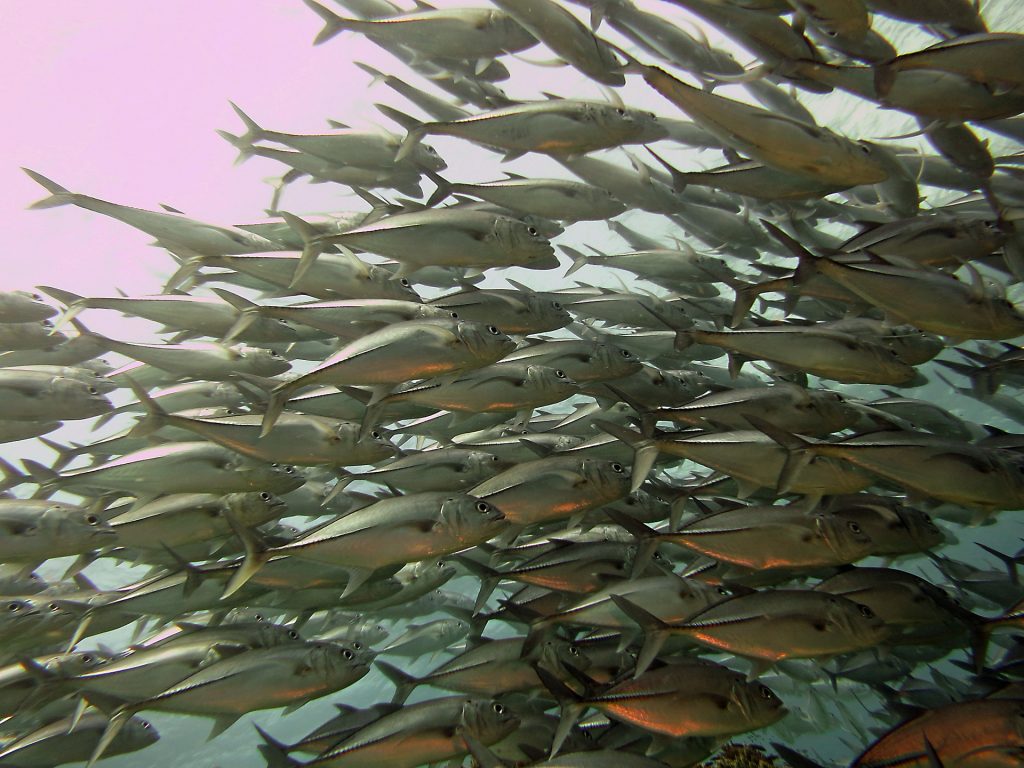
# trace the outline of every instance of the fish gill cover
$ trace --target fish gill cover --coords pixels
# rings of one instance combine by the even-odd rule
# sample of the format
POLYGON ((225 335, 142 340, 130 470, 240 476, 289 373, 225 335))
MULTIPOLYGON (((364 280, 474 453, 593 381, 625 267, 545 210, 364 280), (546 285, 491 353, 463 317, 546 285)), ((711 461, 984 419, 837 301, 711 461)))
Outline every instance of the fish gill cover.
POLYGON ((646 766, 811 764, 964 768, 1024 764, 1019 511, 1024 505, 1019 292, 1024 266, 1019 164, 1024 104, 1024 20, 1015 2, 854 0, 496 1, 493 7, 304 0, 323 25, 324 62, 348 55, 358 35, 388 52, 361 67, 380 112, 344 115, 325 130, 233 106, 238 122, 219 130, 244 159, 277 168, 266 217, 231 223, 96 198, 49 166, 25 170, 45 194, 32 208, 78 206, 145 232, 168 254, 161 295, 81 295, 62 282, 0 293, 0 438, 3 450, 0 765, 43 766, 102 760, 108 765, 357 766, 475 765, 646 766), (138 321, 110 334, 91 331, 110 310, 138 321), (307 181, 320 185, 316 205, 292 204, 307 181))

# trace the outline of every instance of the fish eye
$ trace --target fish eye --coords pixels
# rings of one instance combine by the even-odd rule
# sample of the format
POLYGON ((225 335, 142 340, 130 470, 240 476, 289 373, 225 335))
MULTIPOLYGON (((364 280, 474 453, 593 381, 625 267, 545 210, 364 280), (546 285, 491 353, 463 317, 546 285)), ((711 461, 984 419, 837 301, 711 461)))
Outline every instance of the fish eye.
POLYGON ((371 438, 377 440, 381 439, 382 437, 381 433, 375 430, 370 433, 371 438))
POLYGON ((90 514, 84 518, 86 522, 90 525, 95 525, 99 523, 99 518, 95 515, 90 514))
POLYGON ((580 653, 579 649, 575 646, 569 646, 569 653, 574 656, 578 656, 581 654, 580 653))
POLYGON ((537 229, 535 227, 529 226, 527 229, 529 235, 533 236, 537 236, 539 233, 537 229))
POLYGON ((616 108, 616 113, 621 116, 625 116, 627 111, 623 108, 616 108))
POLYGON ((283 469, 286 475, 287 474, 294 474, 295 470, 295 468, 294 467, 290 465, 286 465, 283 469))
POLYGON ((278 358, 281 357, 276 351, 270 350, 269 355, 272 357, 278 358))
POLYGON ((50 611, 53 612, 59 611, 60 609, 59 605, 55 603, 51 602, 47 606, 50 611))
POLYGON ((142 728, 145 729, 151 729, 151 725, 148 721, 142 720, 139 721, 139 722, 142 728))
POLYGON ((721 586, 719 586, 716 591, 721 595, 725 596, 729 596, 729 591, 725 588, 721 586))
POLYGON ((400 284, 404 287, 410 287, 411 285, 408 279, 407 279, 403 277, 399 280, 400 284))
POLYGON ((12 612, 16 612, 20 611, 22 607, 20 603, 14 602, 8 603, 8 610, 12 612))
POLYGON ((563 379, 566 378, 566 374, 562 370, 558 369, 555 370, 555 375, 559 378, 563 379))
POLYGON ((862 605, 858 606, 860 612, 863 617, 870 619, 875 617, 875 613, 868 606, 862 605))
POLYGON ((437 567, 442 568, 445 566, 445 562, 442 560, 437 560, 436 563, 437 567))
POLYGON ((450 312, 450 317, 453 319, 459 319, 459 316, 457 312, 450 312))
POLYGON ((298 632, 294 630, 288 630, 287 635, 290 639, 297 640, 301 638, 298 632))
POLYGON ((261 492, 259 495, 260 499, 264 501, 269 501, 271 498, 271 494, 267 492, 261 492))
POLYGON ((88 654, 86 654, 81 657, 81 661, 86 664, 91 664, 93 660, 92 656, 88 654))
POLYGON ((620 349, 618 353, 627 359, 627 360, 633 356, 628 349, 620 349))
POLYGON ((342 649, 342 655, 346 660, 350 660, 354 659, 354 654, 351 650, 347 649, 342 649))
POLYGON ((358 642, 354 642, 353 641, 352 646, 355 650, 361 650, 363 646, 362 645, 362 644, 358 642))
POLYGON ((551 305, 553 309, 559 311, 563 309, 562 305, 557 301, 552 301, 551 305))
POLYGON ((861 528, 858 523, 852 521, 848 522, 848 527, 851 532, 855 534, 861 533, 861 528))
POLYGON ((867 145, 859 142, 858 147, 864 155, 871 155, 871 148, 867 145))
POLYGON ((501 333, 497 327, 492 325, 488 325, 487 328, 488 332, 493 335, 500 335, 501 333))
POLYGON ((769 699, 775 698, 773 692, 766 686, 762 685, 759 689, 760 694, 762 698, 769 699))
POLYGON ((98 389, 95 387, 91 385, 87 387, 87 392, 94 395, 99 393, 98 389))
POLYGON ((617 473, 621 473, 625 470, 622 465, 616 462, 612 462, 611 467, 612 471, 617 473))
POLYGON ((495 703, 491 706, 494 712, 499 715, 503 714, 505 710, 504 706, 499 703, 495 703))
POLYGON ((43 297, 39 294, 33 293, 32 295, 31 293, 31 298, 37 301, 43 301, 43 297))
POLYGON ((475 506, 476 510, 481 513, 487 513, 490 509, 490 505, 483 501, 478 501, 475 506))

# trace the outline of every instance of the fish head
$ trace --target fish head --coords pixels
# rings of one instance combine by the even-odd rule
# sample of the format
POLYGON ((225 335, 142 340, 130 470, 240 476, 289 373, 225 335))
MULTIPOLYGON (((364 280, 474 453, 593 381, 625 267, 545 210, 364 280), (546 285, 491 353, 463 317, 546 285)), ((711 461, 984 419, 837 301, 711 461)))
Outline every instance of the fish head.
POLYGON ((836 595, 830 595, 826 600, 824 620, 824 631, 830 632, 849 640, 862 647, 868 647, 879 642, 889 635, 890 629, 882 619, 868 606, 836 595))
POLYGON ((819 29, 830 39, 841 39, 860 40, 866 36, 870 28, 870 20, 863 0, 789 0, 790 4, 806 15, 811 24, 819 29))
POLYGON ((408 157, 404 162, 410 162, 418 168, 438 172, 447 169, 447 163, 432 146, 421 142, 415 146, 408 157))
POLYGON ((237 356, 245 371, 260 376, 273 376, 288 371, 292 365, 280 354, 274 350, 248 346, 241 346, 235 349, 237 356))
POLYGON ((601 498, 610 500, 622 498, 630 494, 631 474, 624 465, 616 461, 589 459, 582 459, 579 471, 585 482, 591 486, 601 498))
POLYGON ((473 450, 465 456, 461 471, 465 473, 466 477, 479 481, 486 479, 509 467, 508 463, 504 462, 495 454, 483 451, 473 450))
POLYGON ((572 321, 572 316, 559 301, 539 294, 529 294, 523 297, 529 313, 539 324, 544 324, 544 330, 553 330, 563 327, 572 321))
POLYGON ((469 349, 476 360, 483 364, 494 362, 511 353, 516 347, 516 343, 506 334, 499 330, 496 326, 466 321, 459 321, 456 326, 456 335, 469 349))
POLYGON ((623 347, 619 347, 609 343, 600 342, 594 344, 593 356, 594 360, 592 364, 601 374, 599 378, 605 380, 620 378, 639 372, 642 367, 641 361, 634 353, 623 347))
POLYGON ((744 721, 753 729, 767 726, 780 720, 787 712, 782 700, 767 686, 756 681, 748 682, 738 675, 731 685, 728 702, 740 712, 744 721))
POLYGON ((439 518, 461 539, 474 542, 490 538, 506 526, 506 517, 496 506, 482 499, 466 494, 459 494, 445 499, 441 504, 439 518))
POLYGON ((361 678, 368 673, 376 654, 358 641, 334 640, 336 641, 308 641, 304 644, 309 646, 304 662, 308 670, 322 677, 329 685, 341 687, 361 678))
POLYGON ((917 365, 932 359, 944 349, 945 345, 941 338, 933 334, 922 331, 910 325, 897 325, 889 328, 887 334, 880 339, 889 348, 895 350, 903 361, 911 365, 917 365))
POLYGON ((529 365, 526 371, 526 381, 527 385, 541 392, 556 396, 569 397, 577 391, 578 383, 568 377, 564 371, 546 366, 536 365, 529 365))
POLYGON ((564 232, 565 228, 555 221, 533 214, 526 214, 518 217, 523 223, 533 226, 539 233, 543 237, 549 239, 556 237, 564 232))
POLYGON ((101 517, 91 510, 55 503, 47 508, 40 517, 39 522, 40 528, 53 534, 57 539, 92 542, 88 546, 101 546, 100 542, 111 543, 116 535, 115 529, 101 517))
POLYGON ((625 108, 626 118, 632 122, 632 132, 631 141, 644 144, 669 137, 669 131, 659 120, 657 116, 652 112, 641 110, 625 108))
POLYGON ((261 621, 256 623, 255 630, 255 636, 252 643, 252 647, 268 648, 288 644, 305 642, 298 631, 291 627, 273 623, 268 621, 261 621))
POLYGON ((371 293, 374 298, 393 299, 421 303, 422 300, 407 277, 396 277, 394 273, 387 268, 373 264, 367 264, 365 278, 371 287, 365 290, 368 297, 371 293))
POLYGON ((305 477, 295 466, 275 463, 269 464, 261 462, 252 461, 241 463, 235 468, 235 472, 245 475, 249 486, 254 489, 261 489, 272 494, 285 494, 302 486, 305 482, 305 477))
POLYGON ((821 418, 822 432, 832 433, 847 428, 858 422, 860 418, 860 412, 846 400, 842 394, 825 390, 808 390, 809 406, 821 418))
POLYGON ((506 705, 494 700, 484 700, 468 699, 463 704, 460 725, 484 744, 492 744, 509 735, 517 729, 521 721, 506 705))
POLYGON ((853 562, 866 556, 872 552, 874 544, 873 539, 857 520, 842 518, 830 515, 816 515, 815 520, 815 528, 830 549, 845 562, 853 562))
POLYGON ((550 639, 540 644, 536 650, 538 661, 551 669, 558 670, 566 663, 577 669, 584 671, 591 666, 591 661, 578 645, 559 639, 550 639))
POLYGON ((49 386, 49 391, 55 406, 58 410, 68 413, 73 411, 78 418, 87 418, 104 414, 113 410, 113 405, 102 392, 103 386, 78 380, 57 376, 52 379, 49 386))
POLYGON ((487 27, 496 42, 501 46, 502 50, 510 53, 520 51, 538 44, 537 38, 525 28, 511 15, 503 11, 493 10, 489 16, 487 27))
POLYGON ((47 660, 44 665, 48 672, 52 672, 63 678, 76 676, 90 671, 106 663, 111 657, 107 654, 98 650, 66 653, 47 660))
POLYGON ((229 493, 224 498, 224 507, 231 512, 239 523, 246 527, 256 526, 287 515, 288 505, 283 499, 269 491, 229 493))
POLYGON ((543 231, 544 227, 540 222, 522 220, 509 217, 497 217, 495 221, 495 235, 498 242, 502 244, 506 252, 513 256, 517 262, 528 264, 538 262, 545 262, 554 257, 554 250, 543 231))
POLYGON ((117 736, 119 751, 132 752, 145 748, 157 742, 160 736, 156 728, 147 720, 137 716, 132 716, 125 724, 117 736))

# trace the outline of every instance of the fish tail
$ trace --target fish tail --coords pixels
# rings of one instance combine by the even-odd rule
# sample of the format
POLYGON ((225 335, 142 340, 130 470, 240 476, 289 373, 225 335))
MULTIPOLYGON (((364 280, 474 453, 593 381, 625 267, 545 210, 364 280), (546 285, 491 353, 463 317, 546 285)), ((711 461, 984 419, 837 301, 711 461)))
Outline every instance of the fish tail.
POLYGON ((260 436, 263 437, 269 433, 280 416, 293 388, 285 384, 275 388, 272 392, 262 423, 260 436))
POLYGON ((391 703, 400 705, 404 703, 413 690, 422 682, 420 679, 406 673, 400 669, 390 664, 377 660, 376 666, 396 687, 391 703))
POLYGON ((389 76, 373 67, 361 62, 354 62, 356 66, 363 70, 365 72, 371 75, 372 79, 368 87, 371 87, 378 82, 385 81, 389 76))
POLYGON ((784 761, 792 768, 823 768, 822 764, 817 763, 789 748, 779 743, 772 742, 771 746, 784 761))
POLYGON ((813 444, 798 436, 786 431, 763 419, 752 414, 748 414, 744 417, 753 427, 763 433, 787 451, 787 458, 777 482, 777 490, 781 493, 787 492, 799 474, 815 456, 813 444))
POLYGON ((41 174, 26 168, 21 168, 27 175, 46 189, 51 195, 30 205, 28 209, 41 209, 76 203, 77 195, 41 174))
POLYGON ((87 299, 72 292, 48 286, 35 286, 38 290, 65 304, 66 308, 63 314, 53 325, 50 331, 50 335, 57 333, 59 329, 68 323, 82 311, 87 308, 87 299))
POLYGON ((58 471, 67 465, 71 460, 80 455, 80 446, 73 443, 69 446, 63 445, 41 436, 38 439, 48 448, 52 451, 57 454, 57 458, 53 465, 53 469, 58 471))
POLYGON ((428 208, 436 206, 452 194, 453 190, 453 185, 448 181, 434 171, 427 169, 423 169, 423 173, 437 186, 436 190, 427 201, 426 206, 428 208))
POLYGON ((292 278, 289 287, 294 287, 314 264, 316 259, 323 250, 323 246, 317 239, 318 233, 310 224, 299 217, 285 211, 278 212, 293 231, 301 237, 304 245, 300 259, 292 278))
POLYGON ((329 493, 324 497, 319 506, 326 508, 336 497, 340 495, 349 484, 359 477, 340 468, 335 470, 338 477, 337 481, 329 493))
POLYGON ((634 679, 644 673, 659 653, 669 636, 668 625, 659 618, 622 596, 612 594, 611 598, 620 611, 639 626, 644 632, 644 642, 637 659, 634 674, 634 679))
POLYGON ((267 132, 233 102, 228 101, 232 108, 242 121, 246 129, 246 133, 240 138, 249 144, 265 139, 267 136, 267 132))
POLYGON ((735 296, 728 328, 736 328, 741 324, 752 307, 755 301, 761 295, 761 287, 757 284, 750 285, 732 279, 724 281, 733 289, 735 296))
POLYGON ((891 90, 895 80, 896 72, 891 65, 891 62, 885 62, 874 64, 874 85, 877 97, 884 97, 888 95, 891 90))
POLYGON ((406 137, 403 141, 396 154, 395 161, 397 163, 409 156, 427 133, 427 125, 421 124, 416 127, 409 130, 406 137))
POLYGON ((289 746, 275 739, 258 725, 254 724, 256 730, 264 740, 265 743, 258 747, 259 751, 266 761, 268 768, 295 768, 302 764, 291 757, 287 754, 289 746))
POLYGON ((133 427, 128 436, 136 438, 148 436, 166 425, 168 415, 155 400, 149 396, 145 389, 130 377, 125 377, 134 393, 146 410, 146 415, 133 427))
POLYGON ((345 20, 330 10, 312 0, 303 0, 304 4, 316 13, 324 22, 324 27, 318 34, 314 40, 314 45, 319 45, 329 40, 348 27, 345 20))
POLYGON ((455 559, 471 573, 477 576, 480 580, 480 588, 473 609, 473 615, 479 614, 493 591, 499 582, 503 578, 503 574, 485 565, 467 557, 456 555, 455 559))
MULTIPOLYGON (((33 498, 43 498, 56 491, 59 475, 50 468, 30 459, 22 459, 22 463, 29 474, 29 478, 16 470, 12 471, 19 478, 18 483, 29 480, 38 484, 39 489, 33 498)), ((5 476, 11 474, 7 467, 3 467, 5 476)), ((8 484, 6 477, 4 485, 8 484)))
POLYGON ((631 493, 636 492, 643 483, 658 457, 658 448, 656 440, 647 438, 637 432, 605 420, 597 419, 594 423, 600 429, 626 443, 634 449, 634 458, 632 466, 632 476, 631 493))
POLYGON ((119 708, 111 717, 105 729, 91 755, 86 765, 86 768, 92 768, 96 761, 100 759, 106 750, 120 732, 131 717, 131 711, 125 708, 119 708))
POLYGON ((243 544, 245 551, 243 562, 234 573, 221 596, 222 600, 227 599, 238 591, 259 571, 269 558, 268 548, 255 532, 238 522, 230 511, 225 511, 225 517, 243 544))
POLYGON ((0 485, 0 492, 21 484, 30 481, 30 477, 19 471, 12 465, 4 459, 0 458, 0 473, 4 477, 0 485))
POLYGON ((235 161, 235 165, 239 165, 255 154, 255 148, 246 136, 237 136, 226 131, 217 129, 216 133, 226 140, 238 150, 239 154, 235 161))
POLYGON ((588 256, 573 248, 565 246, 561 246, 562 250, 572 259, 572 263, 563 276, 567 277, 576 272, 588 264, 588 256))
POLYGON ((560 750, 571 730, 586 707, 586 705, 580 702, 578 696, 562 681, 535 662, 534 669, 538 677, 546 688, 556 699, 560 705, 561 715, 553 740, 549 757, 553 758, 560 750))
POLYGON ((985 620, 971 629, 971 655, 976 674, 981 675, 984 671, 986 665, 987 649, 991 634, 996 625, 995 623, 1002 617, 995 617, 997 618, 985 620))
POLYGON ((657 548, 657 542, 656 533, 642 522, 630 516, 612 508, 604 509, 605 514, 617 525, 627 531, 637 542, 637 551, 635 555, 630 578, 637 578, 646 568, 657 548))
POLYGON ((238 318, 221 341, 226 343, 234 339, 244 332, 250 325, 258 319, 260 307, 259 305, 229 291, 219 288, 211 288, 215 294, 229 304, 240 313, 238 318))

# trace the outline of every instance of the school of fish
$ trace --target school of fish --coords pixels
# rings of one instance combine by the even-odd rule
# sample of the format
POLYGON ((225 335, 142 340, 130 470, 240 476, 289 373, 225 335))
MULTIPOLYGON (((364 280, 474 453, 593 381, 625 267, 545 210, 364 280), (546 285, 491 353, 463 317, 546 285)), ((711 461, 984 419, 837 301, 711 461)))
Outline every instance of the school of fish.
POLYGON ((494 0, 483 7, 400 7, 389 0, 302 1, 324 24, 314 43, 329 49, 361 35, 391 55, 389 71, 359 61, 376 94, 405 100, 378 107, 396 133, 332 122, 329 133, 283 133, 232 103, 241 127, 219 131, 240 153, 283 166, 265 222, 228 225, 106 201, 62 186, 59 168, 25 169, 46 195, 30 207, 78 206, 148 233, 177 265, 159 296, 85 296, 51 285, 0 293, 0 590, 0 766, 55 766, 144 750, 160 738, 146 712, 205 717, 213 739, 251 712, 293 711, 326 696, 338 713, 312 730, 264 714, 240 725, 269 768, 395 768, 441 765, 651 768, 694 765, 883 768, 1008 768, 1024 765, 1024 592, 1014 517, 1024 506, 1023 312, 1011 299, 1024 277, 1024 35, 994 23, 1014 0, 621 0, 494 0), (849 93, 858 115, 898 113, 915 125, 905 136, 847 135, 821 104, 831 92, 849 93), (362 199, 358 210, 315 216, 286 206, 287 187, 303 177, 362 199), (541 91, 542 66, 567 67, 601 87, 605 99, 569 98, 541 91), (108 338, 88 325, 104 309, 156 324, 147 339, 108 338), (453 173, 460 150, 499 155, 473 182, 453 173), (344 692, 365 678, 378 680, 383 699, 358 707, 344 692), (513 170, 540 156, 562 170, 549 179, 513 170), (54 453, 49 463, 20 455, 20 441, 38 440, 54 453), (93 427, 84 440, 45 437, 67 423, 93 427), (65 577, 47 582, 35 570, 58 557, 65 577), (117 587, 98 587, 99 571, 122 576, 117 587))

